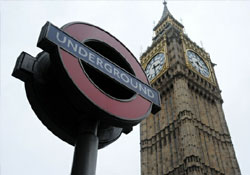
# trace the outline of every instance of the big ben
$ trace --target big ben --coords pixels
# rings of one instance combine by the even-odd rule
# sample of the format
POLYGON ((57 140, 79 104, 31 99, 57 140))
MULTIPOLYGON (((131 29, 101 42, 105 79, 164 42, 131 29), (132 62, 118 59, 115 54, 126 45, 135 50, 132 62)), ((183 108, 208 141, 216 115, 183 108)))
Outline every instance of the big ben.
POLYGON ((174 18, 168 9, 164 0, 164 8, 162 16, 157 24, 154 28, 155 35, 152 44, 142 55, 140 59, 143 68, 152 86, 160 92, 162 104, 162 110, 155 115, 151 115, 146 119, 141 122, 140 129, 141 159, 141 175, 239 175, 241 174, 234 150, 222 107, 223 100, 221 96, 221 92, 215 75, 214 64, 211 60, 210 55, 189 38, 184 32, 184 26, 174 18))

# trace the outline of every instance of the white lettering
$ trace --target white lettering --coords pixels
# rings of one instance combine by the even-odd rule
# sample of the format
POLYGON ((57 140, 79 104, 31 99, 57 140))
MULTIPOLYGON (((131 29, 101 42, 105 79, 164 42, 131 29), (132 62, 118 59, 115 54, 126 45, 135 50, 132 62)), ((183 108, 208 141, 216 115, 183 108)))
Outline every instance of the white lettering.
POLYGON ((150 98, 154 98, 154 95, 152 91, 150 90, 152 89, 147 89, 147 93, 150 98))
POLYGON ((103 67, 103 62, 98 56, 97 58, 97 62, 96 60, 97 67, 99 65, 102 69, 103 67))
POLYGON ((139 83, 139 91, 143 91, 144 94, 147 95, 147 90, 145 86, 143 87, 141 83, 139 83))
POLYGON ((121 78, 125 83, 129 83, 129 79, 127 75, 123 73, 121 74, 121 78))
POLYGON ((88 53, 83 47, 79 47, 78 50, 78 52, 81 56, 86 57, 87 57, 88 53))
POLYGON ((57 32, 56 37, 59 42, 64 43, 65 43, 67 38, 64 36, 63 40, 60 40, 59 38, 59 34, 61 33, 57 32))
POLYGON ((88 59, 89 57, 89 61, 92 61, 90 62, 95 63, 95 62, 94 58, 95 60, 95 55, 90 52, 89 55, 88 59))
POLYGON ((118 71, 115 67, 114 70, 114 76, 118 75, 117 76, 120 80, 119 73, 120 73, 119 70, 118 71))
POLYGON ((112 66, 109 64, 105 63, 104 66, 104 67, 108 72, 112 74, 112 66))
POLYGON ((131 77, 130 82, 130 83, 134 88, 138 88, 138 82, 136 80, 134 85, 133 83, 133 79, 131 77))
POLYGON ((75 45, 74 45, 70 39, 68 39, 67 46, 69 49, 70 47, 71 46, 75 52, 77 52, 77 48, 78 46, 76 42, 75 45))

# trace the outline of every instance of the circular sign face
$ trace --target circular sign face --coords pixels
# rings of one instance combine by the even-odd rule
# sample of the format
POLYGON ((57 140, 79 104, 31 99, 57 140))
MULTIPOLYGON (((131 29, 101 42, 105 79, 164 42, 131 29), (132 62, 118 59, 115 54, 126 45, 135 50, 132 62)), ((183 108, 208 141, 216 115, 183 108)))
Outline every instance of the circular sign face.
MULTIPOLYGON (((89 100, 112 118, 113 120, 131 123, 136 122, 136 124, 148 115, 151 111, 152 104, 143 97, 121 85, 111 78, 104 75, 99 71, 78 59, 63 49, 58 46, 61 61, 69 77, 82 94, 89 100)), ((62 29, 70 36, 81 42, 101 55, 105 57, 112 63, 120 67, 131 74, 142 82, 148 85, 149 84, 145 74, 137 60, 129 50, 119 41, 115 37, 101 29, 92 25, 84 23, 71 23, 64 26, 62 29)), ((119 76, 117 71, 113 70, 112 74, 115 74, 125 81, 130 81, 125 75, 119 73, 119 76)), ((88 58, 92 61, 96 61, 94 57, 92 59, 90 54, 88 58)), ((99 60, 99 66, 105 66, 99 60)), ((131 82, 135 87, 140 85, 131 82)), ((107 65, 106 70, 111 70, 107 65)))

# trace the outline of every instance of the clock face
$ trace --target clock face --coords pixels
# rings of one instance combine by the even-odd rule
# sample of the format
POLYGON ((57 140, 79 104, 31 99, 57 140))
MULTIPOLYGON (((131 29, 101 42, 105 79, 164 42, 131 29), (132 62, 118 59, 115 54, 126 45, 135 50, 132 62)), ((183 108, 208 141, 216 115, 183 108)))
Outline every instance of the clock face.
POLYGON ((150 62, 148 64, 145 70, 145 72, 147 76, 149 81, 153 80, 155 76, 156 77, 159 74, 163 67, 165 60, 164 54, 162 53, 160 53, 158 54, 152 58, 150 62))
POLYGON ((188 60, 195 69, 195 70, 201 74, 205 77, 209 77, 210 73, 208 68, 206 64, 199 55, 194 52, 190 50, 188 50, 187 53, 188 60))

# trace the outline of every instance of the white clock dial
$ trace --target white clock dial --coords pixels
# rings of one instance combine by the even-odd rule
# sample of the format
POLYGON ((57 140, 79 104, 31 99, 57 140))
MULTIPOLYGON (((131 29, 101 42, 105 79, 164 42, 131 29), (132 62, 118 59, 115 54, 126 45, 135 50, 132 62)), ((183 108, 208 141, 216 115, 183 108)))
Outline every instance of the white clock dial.
POLYGON ((205 77, 209 77, 210 73, 208 68, 206 64, 199 55, 194 52, 190 50, 188 50, 187 53, 188 60, 195 69, 198 72, 205 77))
POLYGON ((164 54, 162 53, 160 53, 158 54, 152 58, 150 62, 148 64, 145 70, 145 72, 147 76, 149 81, 153 80, 161 71, 163 67, 165 60, 164 54))

